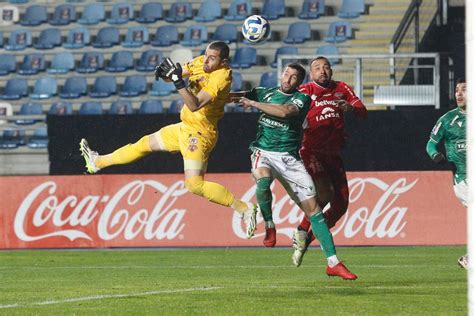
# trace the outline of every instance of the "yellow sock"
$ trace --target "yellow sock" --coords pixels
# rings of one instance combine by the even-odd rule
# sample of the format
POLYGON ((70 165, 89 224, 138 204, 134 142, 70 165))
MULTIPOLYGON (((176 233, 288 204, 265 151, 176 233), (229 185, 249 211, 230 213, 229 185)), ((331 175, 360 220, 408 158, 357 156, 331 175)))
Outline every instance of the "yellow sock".
POLYGON ((210 201, 224 206, 231 206, 234 201, 234 197, 232 193, 223 186, 217 183, 206 181, 204 181, 202 176, 195 176, 190 178, 185 181, 186 188, 191 192, 197 195, 202 196, 206 198, 210 201))
POLYGON ((128 144, 116 150, 112 153, 107 155, 100 156, 96 159, 95 163, 98 168, 102 169, 108 167, 112 165, 127 164, 135 161, 139 159, 152 152, 149 143, 149 137, 147 134, 134 144, 128 144))

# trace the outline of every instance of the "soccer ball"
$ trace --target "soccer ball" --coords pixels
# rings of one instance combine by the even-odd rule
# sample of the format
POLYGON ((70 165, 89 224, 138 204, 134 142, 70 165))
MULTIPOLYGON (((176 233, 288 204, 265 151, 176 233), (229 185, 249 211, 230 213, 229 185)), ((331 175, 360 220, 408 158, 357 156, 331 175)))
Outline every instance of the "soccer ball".
POLYGON ((247 18, 244 22, 242 26, 242 34, 246 40, 252 43, 257 43, 266 40, 270 32, 270 25, 267 19, 259 15, 252 15, 247 18))

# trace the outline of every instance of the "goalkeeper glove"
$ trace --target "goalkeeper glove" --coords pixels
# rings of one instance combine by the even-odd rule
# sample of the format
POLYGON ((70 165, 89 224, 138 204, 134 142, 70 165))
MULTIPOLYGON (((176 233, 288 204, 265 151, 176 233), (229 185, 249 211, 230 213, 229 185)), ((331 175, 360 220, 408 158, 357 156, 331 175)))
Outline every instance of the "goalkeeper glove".
POLYGON ((443 164, 447 161, 443 153, 439 153, 439 152, 437 153, 432 156, 432 160, 436 163, 439 164, 443 164))
POLYGON ((155 80, 158 81, 161 77, 163 80, 164 75, 163 77, 163 72, 161 68, 161 64, 159 65, 157 65, 154 70, 155 80))
POLYGON ((182 77, 182 68, 180 64, 178 63, 174 64, 172 60, 169 58, 167 58, 161 63, 160 68, 161 69, 163 76, 164 76, 170 79, 174 84, 177 90, 181 89, 186 87, 185 83, 182 77))

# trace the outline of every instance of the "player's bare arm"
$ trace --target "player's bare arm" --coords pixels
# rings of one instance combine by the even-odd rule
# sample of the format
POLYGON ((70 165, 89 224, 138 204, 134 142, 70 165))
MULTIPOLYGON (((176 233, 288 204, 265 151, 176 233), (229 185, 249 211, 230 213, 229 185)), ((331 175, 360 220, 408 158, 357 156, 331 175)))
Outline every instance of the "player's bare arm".
POLYGON ((264 112, 267 114, 277 117, 284 118, 295 116, 300 112, 297 106, 293 104, 275 104, 263 103, 255 101, 243 97, 238 101, 244 108, 248 108, 252 107, 264 112))

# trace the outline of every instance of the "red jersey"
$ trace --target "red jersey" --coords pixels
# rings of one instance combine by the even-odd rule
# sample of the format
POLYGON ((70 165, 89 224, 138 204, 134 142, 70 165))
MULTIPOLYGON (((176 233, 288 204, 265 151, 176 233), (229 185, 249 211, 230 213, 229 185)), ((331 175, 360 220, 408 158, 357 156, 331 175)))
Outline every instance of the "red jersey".
POLYGON ((345 100, 354 108, 355 114, 359 117, 367 117, 367 110, 361 100, 356 96, 354 92, 346 83, 339 81, 331 81, 327 88, 323 87, 313 81, 298 87, 299 91, 309 95, 312 100, 304 128, 304 134, 301 149, 302 153, 319 152, 328 152, 339 153, 343 147, 347 136, 344 129, 344 111, 336 105, 338 100, 345 100))

